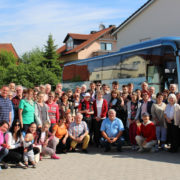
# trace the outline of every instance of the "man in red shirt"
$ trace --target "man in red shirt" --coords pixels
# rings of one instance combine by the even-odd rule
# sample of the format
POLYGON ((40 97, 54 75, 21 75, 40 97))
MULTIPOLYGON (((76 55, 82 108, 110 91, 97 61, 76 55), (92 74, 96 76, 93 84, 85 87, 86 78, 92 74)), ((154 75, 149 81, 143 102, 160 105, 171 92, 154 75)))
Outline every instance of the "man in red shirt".
POLYGON ((143 120, 142 124, 138 127, 137 132, 136 141, 139 146, 140 147, 139 152, 144 152, 142 151, 149 150, 154 151, 154 147, 157 142, 156 137, 156 130, 155 126, 153 122, 149 120, 149 116, 150 117, 148 113, 146 112, 142 114, 142 118, 143 120))

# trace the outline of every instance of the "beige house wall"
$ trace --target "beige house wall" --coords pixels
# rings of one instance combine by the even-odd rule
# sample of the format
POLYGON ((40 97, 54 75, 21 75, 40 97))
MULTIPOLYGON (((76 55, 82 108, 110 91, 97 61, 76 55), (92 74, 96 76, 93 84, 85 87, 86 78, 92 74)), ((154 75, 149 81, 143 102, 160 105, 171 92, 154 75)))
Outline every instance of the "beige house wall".
POLYGON ((180 23, 179 16, 180 0, 154 0, 154 2, 145 9, 138 15, 121 29, 117 33, 117 50, 124 46, 130 45, 131 44, 138 43, 141 41, 157 38, 167 36, 180 36, 180 23))
POLYGON ((90 58, 93 52, 95 52, 99 50, 100 50, 100 44, 96 41, 94 42, 87 47, 82 50, 78 53, 78 59, 83 59, 90 58))

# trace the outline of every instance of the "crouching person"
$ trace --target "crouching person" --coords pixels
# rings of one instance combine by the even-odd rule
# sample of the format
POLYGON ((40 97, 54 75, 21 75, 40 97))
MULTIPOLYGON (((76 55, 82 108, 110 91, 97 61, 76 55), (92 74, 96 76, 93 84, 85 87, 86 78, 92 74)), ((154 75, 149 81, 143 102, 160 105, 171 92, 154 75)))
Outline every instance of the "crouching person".
POLYGON ((71 142, 71 151, 74 152, 75 152, 75 147, 76 149, 77 144, 82 143, 82 152, 87 153, 89 152, 87 150, 90 138, 89 134, 87 133, 89 133, 86 122, 81 120, 83 119, 83 115, 80 113, 76 113, 78 114, 75 117, 75 122, 73 122, 70 124, 69 131, 69 137, 70 137, 72 141, 71 142))
POLYGON ((101 145, 104 147, 105 147, 105 152, 111 151, 110 150, 112 145, 115 146, 117 146, 117 149, 120 153, 121 151, 121 149, 123 140, 122 136, 124 129, 124 127, 122 121, 118 118, 116 116, 116 111, 114 109, 110 109, 108 112, 108 118, 107 118, 102 122, 101 129, 100 128, 103 137, 100 140, 101 145))
POLYGON ((156 130, 155 126, 153 122, 151 122, 149 118, 150 118, 149 114, 145 112, 145 113, 142 114, 142 118, 143 120, 142 124, 138 127, 137 132, 137 136, 135 137, 136 141, 139 146, 139 150, 137 151, 141 152, 146 151, 152 151, 152 153, 155 149, 154 147, 157 141, 156 140, 156 130))

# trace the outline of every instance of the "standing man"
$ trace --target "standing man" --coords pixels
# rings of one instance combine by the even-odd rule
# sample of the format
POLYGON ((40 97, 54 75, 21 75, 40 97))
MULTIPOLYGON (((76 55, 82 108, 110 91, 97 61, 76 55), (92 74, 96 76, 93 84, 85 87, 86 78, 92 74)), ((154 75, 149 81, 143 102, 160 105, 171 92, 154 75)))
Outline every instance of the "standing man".
POLYGON ((11 116, 12 106, 11 102, 7 96, 8 96, 9 91, 9 87, 5 85, 3 85, 2 89, 1 87, 0 103, 0 122, 4 120, 8 122, 9 124, 10 126, 11 124, 11 116))
POLYGON ((83 122, 84 120, 87 124, 90 132, 92 132, 92 119, 91 115, 95 113, 94 112, 93 106, 90 101, 90 95, 89 93, 85 93, 84 98, 80 103, 78 108, 78 112, 81 113, 82 113, 83 117, 83 122))
POLYGON ((122 121, 118 118, 116 116, 116 111, 114 109, 110 109, 108 112, 108 118, 107 118, 102 122, 101 129, 100 128, 103 137, 100 141, 103 147, 104 145, 105 149, 105 153, 106 152, 110 151, 112 145, 117 146, 117 151, 121 152, 122 142, 123 139, 122 136, 124 129, 124 127, 122 121))
POLYGON ((23 95, 23 89, 21 85, 17 85, 19 86, 16 86, 16 95, 12 100, 12 102, 14 106, 14 118, 15 120, 19 119, 18 113, 20 100, 22 99, 23 95))
POLYGON ((88 153, 88 151, 87 150, 90 138, 89 134, 87 133, 89 132, 88 129, 86 122, 82 121, 83 116, 82 115, 81 113, 77 113, 76 117, 75 118, 75 122, 73 122, 70 124, 69 131, 69 137, 70 137, 72 141, 71 142, 71 148, 72 152, 75 152, 75 147, 76 149, 77 144, 82 143, 82 150, 84 153, 88 153))

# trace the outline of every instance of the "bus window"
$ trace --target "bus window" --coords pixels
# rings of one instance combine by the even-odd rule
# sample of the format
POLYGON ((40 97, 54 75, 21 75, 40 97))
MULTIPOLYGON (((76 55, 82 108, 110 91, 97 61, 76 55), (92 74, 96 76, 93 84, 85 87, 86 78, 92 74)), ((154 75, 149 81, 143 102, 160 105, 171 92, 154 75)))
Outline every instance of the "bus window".
POLYGON ((145 77, 146 75, 146 63, 147 51, 140 51, 142 52, 130 53, 132 54, 123 55, 122 58, 120 66, 120 72, 121 78, 132 78, 145 77))
POLYGON ((104 58, 103 61, 103 67, 102 76, 102 80, 105 80, 118 79, 120 74, 120 59, 121 61, 120 57, 121 59, 120 55, 116 55, 118 56, 108 57, 110 58, 104 58))
POLYGON ((177 74, 176 55, 175 57, 174 52, 172 48, 173 47, 167 46, 164 49, 164 54, 163 58, 164 66, 164 84, 165 82, 164 86, 165 88, 169 88, 169 85, 172 84, 176 84, 178 83, 177 74))

